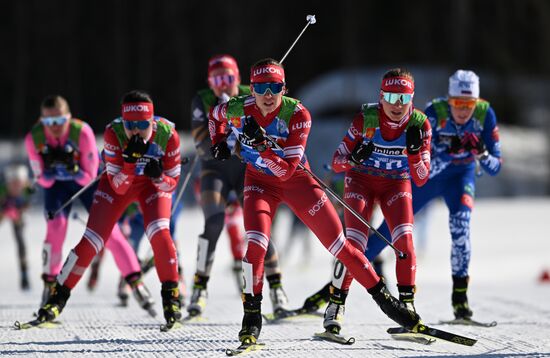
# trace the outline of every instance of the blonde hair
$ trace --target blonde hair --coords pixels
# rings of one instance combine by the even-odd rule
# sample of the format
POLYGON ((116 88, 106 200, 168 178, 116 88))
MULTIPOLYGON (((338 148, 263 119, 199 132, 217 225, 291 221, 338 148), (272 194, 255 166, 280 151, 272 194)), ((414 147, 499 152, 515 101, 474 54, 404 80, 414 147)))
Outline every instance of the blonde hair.
POLYGON ((68 103, 66 99, 60 95, 48 95, 42 100, 41 105, 41 109, 58 109, 64 113, 68 113, 70 112, 70 108, 68 103))

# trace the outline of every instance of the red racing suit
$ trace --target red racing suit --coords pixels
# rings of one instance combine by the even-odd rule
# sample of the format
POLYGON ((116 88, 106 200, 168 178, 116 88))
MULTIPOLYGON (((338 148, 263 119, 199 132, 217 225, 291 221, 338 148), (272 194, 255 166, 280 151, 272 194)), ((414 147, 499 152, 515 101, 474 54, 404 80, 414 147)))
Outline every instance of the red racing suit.
POLYGON ((178 282, 176 251, 169 230, 172 192, 175 188, 179 178, 181 166, 179 137, 172 124, 163 118, 154 117, 152 134, 148 141, 150 145, 144 156, 135 163, 123 162, 122 152, 128 140, 124 132, 121 119, 117 119, 107 126, 104 135, 104 157, 106 161, 106 173, 102 175, 94 197, 85 233, 78 244, 68 257, 58 278, 59 282, 70 288, 75 286, 95 255, 102 249, 110 232, 128 205, 135 201, 139 203, 143 216, 147 235, 152 247, 158 276, 161 282, 178 282), (154 181, 142 173, 149 158, 160 160, 163 171, 161 177, 154 181))
MULTIPOLYGON (((406 254, 406 259, 396 259, 396 273, 398 285, 409 286, 415 285, 416 259, 413 241, 413 216, 411 186, 410 177, 418 187, 424 185, 429 178, 430 157, 431 126, 425 115, 419 111, 414 110, 398 123, 392 123, 386 116, 379 104, 363 105, 363 109, 354 118, 344 138, 334 154, 332 165, 335 172, 346 172, 344 192, 344 201, 370 222, 375 202, 379 204, 391 232, 391 240, 397 249, 406 254), (374 149, 368 160, 361 165, 356 165, 348 159, 350 154, 358 143, 373 141, 374 149), (411 126, 421 127, 422 145, 419 153, 411 154, 406 152, 406 130, 411 126)), ((346 236, 352 244, 363 252, 367 249, 368 228, 346 209, 345 216, 346 236)), ((347 271, 345 274, 333 278, 333 285, 347 292, 353 278, 347 271)))
POLYGON ((298 167, 299 162, 310 168, 304 153, 311 125, 311 118, 308 110, 296 100, 283 96, 281 106, 264 117, 256 105, 254 96, 233 97, 229 102, 217 106, 212 109, 209 116, 209 128, 213 145, 225 139, 227 124, 236 135, 241 156, 247 163, 244 191, 244 221, 247 243, 247 251, 243 259, 244 293, 255 295, 261 295, 263 284, 264 258, 271 233, 272 220, 280 203, 285 203, 312 231, 329 251, 347 266, 357 280, 368 289, 379 283, 379 278, 361 251, 355 248, 345 237, 336 211, 322 188, 304 171, 298 167), (280 148, 271 147, 260 153, 249 144, 242 134, 244 116, 253 116, 260 126, 264 128, 267 134, 277 142, 280 148))

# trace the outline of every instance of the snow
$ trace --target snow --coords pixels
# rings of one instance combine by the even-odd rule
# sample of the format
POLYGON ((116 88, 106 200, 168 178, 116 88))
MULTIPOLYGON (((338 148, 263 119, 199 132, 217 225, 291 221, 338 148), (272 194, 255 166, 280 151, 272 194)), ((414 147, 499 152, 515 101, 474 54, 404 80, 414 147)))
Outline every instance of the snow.
MULTIPOLYGON (((541 284, 536 280, 542 269, 550 267, 550 241, 544 227, 550 211, 550 199, 493 199, 477 201, 472 220, 472 251, 470 302, 476 319, 483 321, 497 320, 498 326, 491 328, 435 325, 436 327, 478 339, 476 346, 467 347, 441 341, 429 346, 391 340, 384 330, 395 325, 381 313, 365 290, 355 283, 348 298, 344 333, 356 337, 356 343, 350 347, 312 340, 312 333, 322 331, 322 319, 300 319, 274 325, 264 324, 261 339, 268 346, 252 356, 319 357, 400 356, 550 356, 550 284, 541 284)), ((38 307, 41 291, 40 273, 41 269, 40 255, 45 229, 42 213, 37 209, 27 215, 26 235, 31 272, 32 291, 23 293, 19 291, 15 244, 8 223, 0 225, 0 269, 2 273, 0 304, 0 355, 43 356, 72 356, 80 353, 89 356, 183 356, 190 357, 205 356, 222 357, 224 348, 236 346, 242 311, 241 304, 230 269, 231 261, 226 234, 220 238, 212 277, 209 284, 209 299, 204 321, 187 325, 173 332, 161 333, 158 328, 163 318, 150 318, 131 298, 129 308, 117 308, 116 286, 119 277, 110 254, 106 254, 97 290, 90 294, 86 289, 87 274, 74 291, 71 298, 60 318, 62 325, 57 328, 16 331, 12 327, 14 321, 32 319, 31 315, 38 307)), ((419 253, 418 265, 416 307, 426 324, 436 324, 440 319, 451 319, 450 238, 447 226, 447 209, 438 201, 431 212, 425 249, 419 253)), ((300 245, 295 245, 293 254, 283 258, 284 285, 293 306, 299 307, 306 296, 317 290, 328 281, 331 259, 319 242, 310 236, 312 255, 308 264, 299 261, 305 256, 300 245)), ((198 208, 188 208, 179 219, 177 235, 185 268, 186 279, 189 285, 194 271, 197 236, 202 230, 202 214, 198 208)), ((83 227, 79 222, 72 220, 64 248, 65 255, 76 244, 83 232, 83 227)), ((278 221, 275 232, 279 248, 284 246, 290 219, 284 215, 278 221)), ((145 281, 155 296, 157 312, 161 312, 159 286, 155 273, 149 273, 145 281)), ((387 252, 385 268, 392 291, 396 292, 391 252, 387 252)), ((270 313, 272 307, 265 291, 263 310, 270 313)), ((143 240, 141 256, 149 250, 148 243, 143 240)))

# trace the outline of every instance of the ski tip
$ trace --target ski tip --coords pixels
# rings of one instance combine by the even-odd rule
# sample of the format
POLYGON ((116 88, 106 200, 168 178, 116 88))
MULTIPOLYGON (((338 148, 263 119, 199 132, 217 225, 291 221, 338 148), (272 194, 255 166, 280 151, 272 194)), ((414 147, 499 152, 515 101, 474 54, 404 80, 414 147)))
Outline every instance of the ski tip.
POLYGON ((15 321, 13 325, 13 328, 16 330, 21 330, 22 328, 22 323, 19 321, 15 321))

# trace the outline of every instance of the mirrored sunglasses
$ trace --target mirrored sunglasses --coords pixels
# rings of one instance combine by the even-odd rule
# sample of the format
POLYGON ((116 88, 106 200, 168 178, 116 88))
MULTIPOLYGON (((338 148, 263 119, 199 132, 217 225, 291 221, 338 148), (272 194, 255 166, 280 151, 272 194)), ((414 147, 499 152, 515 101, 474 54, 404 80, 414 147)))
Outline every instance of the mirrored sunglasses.
POLYGON ((448 101, 449 105, 453 107, 460 108, 464 108, 471 109, 475 108, 475 107, 477 103, 477 99, 473 98, 472 99, 456 98, 449 98, 448 101))
POLYGON ((224 75, 220 75, 210 76, 208 78, 209 85, 212 87, 217 87, 228 86, 232 85, 235 81, 235 75, 225 74, 224 75))
POLYGON ((134 121, 129 121, 123 120, 124 126, 126 129, 131 131, 137 128, 139 130, 143 130, 147 129, 150 125, 150 121, 148 120, 134 121))
POLYGON ((259 94, 260 95, 265 95, 268 89, 273 95, 275 95, 281 93, 285 84, 283 83, 253 83, 252 85, 255 93, 259 94))
POLYGON ((41 120, 41 123, 47 126, 57 125, 61 125, 65 124, 68 120, 68 116, 51 116, 49 117, 41 117, 40 122, 41 120))
POLYGON ((405 105, 412 101, 413 95, 415 94, 398 93, 386 92, 382 91, 383 97, 385 101, 391 104, 396 104, 398 100, 399 101, 404 105, 405 105))

